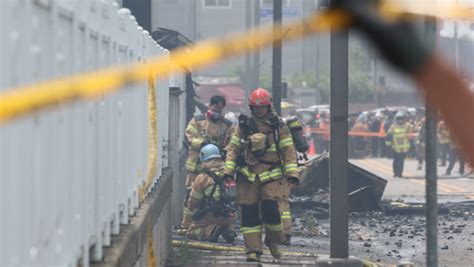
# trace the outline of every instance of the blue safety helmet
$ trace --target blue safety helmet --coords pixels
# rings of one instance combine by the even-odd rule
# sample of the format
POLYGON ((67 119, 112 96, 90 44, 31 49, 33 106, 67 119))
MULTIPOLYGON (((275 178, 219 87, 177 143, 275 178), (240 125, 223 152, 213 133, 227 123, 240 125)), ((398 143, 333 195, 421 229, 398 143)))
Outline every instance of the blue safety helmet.
POLYGON ((201 162, 209 160, 215 158, 221 158, 221 156, 219 148, 213 144, 208 144, 203 147, 202 148, 200 152, 199 158, 201 162))

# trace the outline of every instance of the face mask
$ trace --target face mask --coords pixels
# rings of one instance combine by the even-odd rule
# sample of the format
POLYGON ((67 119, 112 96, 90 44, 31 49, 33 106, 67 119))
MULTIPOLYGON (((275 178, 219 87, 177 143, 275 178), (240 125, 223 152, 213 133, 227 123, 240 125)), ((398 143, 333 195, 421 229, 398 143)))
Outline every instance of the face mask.
POLYGON ((215 111, 209 110, 207 113, 208 118, 212 121, 216 122, 217 121, 221 118, 222 114, 222 112, 220 111, 215 111))

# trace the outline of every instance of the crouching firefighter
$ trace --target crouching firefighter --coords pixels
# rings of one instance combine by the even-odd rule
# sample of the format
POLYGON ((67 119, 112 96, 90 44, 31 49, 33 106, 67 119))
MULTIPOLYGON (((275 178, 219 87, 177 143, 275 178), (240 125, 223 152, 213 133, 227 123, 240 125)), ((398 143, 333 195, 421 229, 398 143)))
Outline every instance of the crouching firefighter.
POLYGON ((297 169, 296 153, 290 131, 287 125, 278 117, 273 109, 271 95, 264 89, 258 88, 252 92, 249 98, 249 105, 253 115, 249 118, 242 114, 239 119, 239 123, 232 136, 230 143, 227 148, 227 157, 225 162, 224 179, 232 179, 237 170, 237 196, 236 200, 241 210, 241 225, 240 229, 243 235, 247 257, 247 261, 259 261, 262 253, 262 229, 265 228, 265 245, 269 247, 271 253, 274 258, 282 258, 278 246, 283 240, 283 230, 279 204, 284 196, 288 189, 288 183, 299 184, 297 169))
POLYGON ((224 148, 229 142, 233 127, 231 122, 227 120, 223 117, 223 110, 226 105, 226 101, 224 97, 219 95, 211 97, 207 113, 200 115, 196 115, 189 123, 185 131, 186 140, 189 147, 186 163, 187 176, 186 177, 186 195, 184 200, 183 215, 183 219, 181 223, 181 228, 186 229, 190 226, 191 220, 191 214, 187 207, 187 204, 192 184, 200 171, 200 167, 198 163, 199 153, 202 147, 211 143, 217 146, 221 152, 224 152, 224 148))
POLYGON ((222 179, 224 164, 218 147, 212 144, 208 144, 202 148, 199 155, 202 169, 202 173, 198 175, 192 185, 187 207, 192 214, 192 222, 186 233, 187 237, 191 239, 215 242, 222 236, 225 241, 232 244, 237 236, 233 230, 233 223, 235 219, 235 208, 234 203, 235 193, 235 185, 224 184, 224 180, 222 179))

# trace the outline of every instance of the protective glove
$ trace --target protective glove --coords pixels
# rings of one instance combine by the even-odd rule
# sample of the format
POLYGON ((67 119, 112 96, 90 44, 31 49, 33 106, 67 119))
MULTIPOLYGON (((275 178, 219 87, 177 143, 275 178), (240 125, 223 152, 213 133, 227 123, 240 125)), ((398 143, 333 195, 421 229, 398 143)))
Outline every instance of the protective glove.
POLYGON ((228 174, 224 174, 222 178, 224 182, 224 183, 228 183, 228 181, 233 181, 234 179, 233 175, 228 174))
POLYGON ((299 185, 299 179, 295 177, 287 177, 287 181, 291 184, 295 186, 299 185))
POLYGON ((191 147, 196 150, 199 151, 200 151, 203 146, 207 144, 203 138, 194 138, 191 143, 191 147))
POLYGON ((368 0, 333 0, 330 7, 346 10, 352 17, 352 26, 361 31, 372 41, 379 50, 385 59, 395 67, 408 74, 413 74, 418 71, 432 54, 432 50, 421 40, 419 35, 416 34, 415 29, 412 24, 408 22, 409 16, 405 15, 394 21, 389 21, 384 18, 378 13, 377 6, 378 1, 368 0))

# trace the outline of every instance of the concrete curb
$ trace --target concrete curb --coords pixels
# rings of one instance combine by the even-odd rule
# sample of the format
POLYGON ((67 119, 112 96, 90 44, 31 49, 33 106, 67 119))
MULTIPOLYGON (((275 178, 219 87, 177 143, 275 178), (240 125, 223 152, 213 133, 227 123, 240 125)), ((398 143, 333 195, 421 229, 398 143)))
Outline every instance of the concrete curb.
POLYGON ((154 226, 164 207, 172 191, 173 179, 173 174, 170 170, 166 170, 163 176, 153 187, 149 195, 136 211, 136 215, 131 219, 130 224, 121 225, 120 235, 112 236, 112 246, 104 248, 104 256, 103 261, 91 263, 91 267, 113 267, 118 266, 129 267, 134 265, 141 255, 145 253, 148 226, 154 226))

